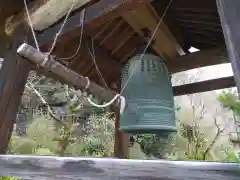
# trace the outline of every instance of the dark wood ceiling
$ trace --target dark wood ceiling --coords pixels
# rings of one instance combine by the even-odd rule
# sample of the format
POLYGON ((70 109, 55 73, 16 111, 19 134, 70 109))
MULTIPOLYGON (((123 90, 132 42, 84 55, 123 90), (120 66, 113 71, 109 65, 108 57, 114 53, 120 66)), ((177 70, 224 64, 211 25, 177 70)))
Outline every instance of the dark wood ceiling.
MULTIPOLYGON (((224 46, 225 43, 220 22, 219 16, 217 10, 216 4, 216 0, 173 0, 164 18, 164 22, 170 27, 172 32, 176 37, 181 36, 179 39, 180 42, 185 49, 191 46, 200 49, 208 49, 214 47, 224 46)), ((153 5, 161 17, 163 11, 166 7, 170 0, 160 0, 158 1, 154 1, 153 5)))
MULTIPOLYGON (((84 40, 77 56, 64 61, 74 70, 84 76, 86 76, 98 83, 103 84, 96 70, 96 67, 90 53, 92 50, 92 41, 94 45, 94 51, 97 65, 105 78, 110 82, 120 78, 115 76, 120 73, 118 68, 127 61, 131 56, 135 55, 139 47, 142 37, 140 37, 126 21, 119 17, 112 21, 103 24, 97 27, 96 26, 92 27, 88 26, 87 32, 84 30, 84 40)), ((215 0, 201 0, 196 1, 188 0, 173 0, 171 5, 164 18, 164 22, 169 28, 183 48, 187 50, 192 46, 201 50, 216 47, 221 47, 225 45, 223 35, 217 10, 215 0)), ((78 36, 77 38, 66 41, 57 46, 56 53, 60 57, 68 57, 73 55, 78 47, 80 38, 78 36)), ((159 14, 161 16, 169 1, 167 0, 162 0, 160 1, 154 1, 153 5, 159 14)))

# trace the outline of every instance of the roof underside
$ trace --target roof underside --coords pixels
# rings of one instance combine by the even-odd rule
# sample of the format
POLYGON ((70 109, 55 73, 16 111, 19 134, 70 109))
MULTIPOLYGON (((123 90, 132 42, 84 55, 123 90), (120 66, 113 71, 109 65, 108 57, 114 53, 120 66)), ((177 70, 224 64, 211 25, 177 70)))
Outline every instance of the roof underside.
MULTIPOLYGON (((114 81, 120 77, 113 76, 113 74, 119 74, 119 66, 123 64, 137 52, 142 40, 142 38, 123 18, 119 17, 111 21, 94 27, 88 26, 87 33, 85 31, 81 47, 77 53, 75 52, 78 48, 80 39, 80 31, 78 37, 58 42, 54 53, 60 58, 59 60, 70 67, 75 71, 84 76, 88 76, 92 80, 100 84, 102 84, 93 61, 91 54, 95 55, 95 59, 100 71, 108 73, 103 73, 104 78, 109 82, 114 81), (108 63, 112 61, 112 65, 108 63)), ((163 20, 185 52, 192 46, 201 50, 216 47, 226 46, 224 40, 215 0, 173 0, 164 17, 163 20)), ((152 4, 159 16, 161 17, 169 2, 169 0, 155 0, 152 4)), ((34 16, 37 23, 36 28, 37 29, 41 30, 52 24, 49 19, 46 23, 42 21, 39 24, 39 19, 40 15, 34 16)), ((48 0, 52 3, 57 0, 48 0)), ((68 8, 61 10, 66 12, 68 8)), ((58 12, 62 16, 64 12, 58 12)), ((68 7, 71 5, 67 2, 68 7)))
MULTIPOLYGON (((173 0, 164 18, 165 20, 164 22, 170 27, 173 34, 177 37, 182 36, 183 40, 182 43, 184 47, 188 47, 192 46, 199 49, 209 49, 209 48, 222 46, 225 44, 223 35, 219 16, 217 10, 216 4, 216 0, 173 0)), ((153 4, 159 14, 161 16, 164 9, 165 9, 169 1, 170 0, 162 0, 160 1, 154 1, 153 4)))
MULTIPOLYGON (((107 59, 119 63, 123 64, 137 52, 142 38, 134 30, 126 21, 119 17, 119 18, 93 29, 92 40, 86 37, 77 57, 67 60, 70 67, 82 75, 87 76, 99 83, 101 83, 94 64, 92 58, 89 53, 92 49, 92 42, 93 42, 97 64, 102 72, 109 72, 108 74, 104 73, 105 78, 109 80, 109 82, 117 78, 112 76, 114 69, 109 69, 109 65, 105 63, 107 59)), ((225 46, 223 35, 219 18, 216 7, 215 0, 203 0, 199 1, 183 0, 174 0, 163 19, 164 23, 169 27, 171 31, 186 52, 191 46, 192 46, 201 50, 206 49, 225 46)), ((59 56, 64 57, 68 57, 75 53, 76 50, 79 43, 79 36, 77 38, 70 40, 59 45, 57 49, 59 56)), ((160 16, 161 16, 169 1, 167 0, 163 0, 161 1, 154 1, 153 5, 160 16)))

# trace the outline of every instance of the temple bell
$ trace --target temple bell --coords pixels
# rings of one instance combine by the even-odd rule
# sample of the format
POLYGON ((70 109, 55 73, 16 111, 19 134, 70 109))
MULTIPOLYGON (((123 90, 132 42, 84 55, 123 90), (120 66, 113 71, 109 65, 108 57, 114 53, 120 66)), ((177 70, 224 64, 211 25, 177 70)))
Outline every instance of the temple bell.
POLYGON ((120 118, 120 131, 133 134, 169 134, 176 131, 175 117, 174 100, 173 91, 172 89, 171 78, 165 65, 163 59, 159 57, 152 54, 147 54, 143 55, 139 54, 129 60, 127 64, 123 67, 122 72, 121 84, 122 90, 122 94, 126 99, 127 103, 127 107, 123 113, 120 118))

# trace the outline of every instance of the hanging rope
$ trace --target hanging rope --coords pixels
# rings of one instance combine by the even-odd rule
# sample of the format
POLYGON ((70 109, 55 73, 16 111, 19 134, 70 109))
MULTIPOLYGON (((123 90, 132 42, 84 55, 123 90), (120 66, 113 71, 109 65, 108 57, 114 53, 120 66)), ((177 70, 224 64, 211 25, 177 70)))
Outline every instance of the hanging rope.
POLYGON ((91 37, 91 46, 92 52, 88 46, 87 44, 87 48, 92 59, 94 63, 94 65, 98 75, 104 84, 107 89, 108 89, 108 87, 107 83, 102 74, 97 64, 96 59, 94 45, 93 39, 91 37))
POLYGON ((71 6, 68 11, 66 16, 65 17, 65 18, 58 32, 55 36, 52 46, 49 51, 49 55, 51 54, 54 49, 59 36, 60 36, 61 32, 62 32, 65 25, 69 17, 71 12, 72 12, 73 9, 76 4, 76 0, 73 0, 71 6))
POLYGON ((27 15, 29 25, 32 33, 35 44, 36 47, 39 52, 40 50, 40 48, 37 40, 36 35, 34 31, 33 25, 31 20, 29 11, 27 5, 26 0, 24 0, 24 4, 27 15))
MULTIPOLYGON (((59 30, 56 34, 54 38, 53 44, 52 45, 49 51, 48 55, 50 55, 54 49, 56 45, 57 40, 59 36, 63 30, 64 27, 66 23, 68 18, 69 18, 70 14, 71 13, 73 9, 76 4, 76 0, 72 0, 72 2, 71 6, 68 11, 62 24, 61 25, 60 29, 59 30)), ((26 0, 23 0, 24 2, 25 9, 27 14, 29 24, 32 34, 37 50, 40 51, 39 43, 38 42, 36 36, 35 31, 33 27, 33 24, 31 20, 30 14, 28 9, 26 0)))
POLYGON ((56 58, 59 60, 68 60, 74 58, 78 53, 81 47, 83 34, 84 26, 85 11, 87 10, 83 9, 81 13, 80 23, 81 29, 80 37, 79 42, 79 44, 75 53, 72 55, 68 57, 62 58, 56 58))
MULTIPOLYGON (((108 102, 105 104, 100 104, 102 105, 97 104, 90 99, 90 97, 88 97, 86 98, 89 103, 90 104, 95 107, 100 108, 104 108, 108 107, 113 104, 117 99, 119 104, 120 102, 120 113, 122 114, 126 106, 126 102, 125 97, 121 96, 120 94, 116 94, 113 99, 108 102)), ((87 92, 90 86, 90 81, 88 77, 86 77, 87 84, 83 91, 83 92, 87 92)))

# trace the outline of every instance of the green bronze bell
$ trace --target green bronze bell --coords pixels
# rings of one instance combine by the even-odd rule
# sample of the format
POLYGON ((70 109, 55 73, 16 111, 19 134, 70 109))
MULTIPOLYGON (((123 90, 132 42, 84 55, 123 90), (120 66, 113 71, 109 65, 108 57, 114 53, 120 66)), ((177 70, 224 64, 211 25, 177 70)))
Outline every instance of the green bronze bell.
POLYGON ((122 70, 122 80, 121 85, 123 89, 122 95, 126 98, 127 106, 120 119, 120 131, 121 131, 133 134, 158 134, 167 135, 171 133, 176 131, 175 119, 174 100, 172 88, 171 81, 168 71, 163 61, 160 57, 150 54, 145 54, 141 60, 141 55, 138 55, 129 60, 122 70), (125 86, 126 82, 128 84, 125 86))

